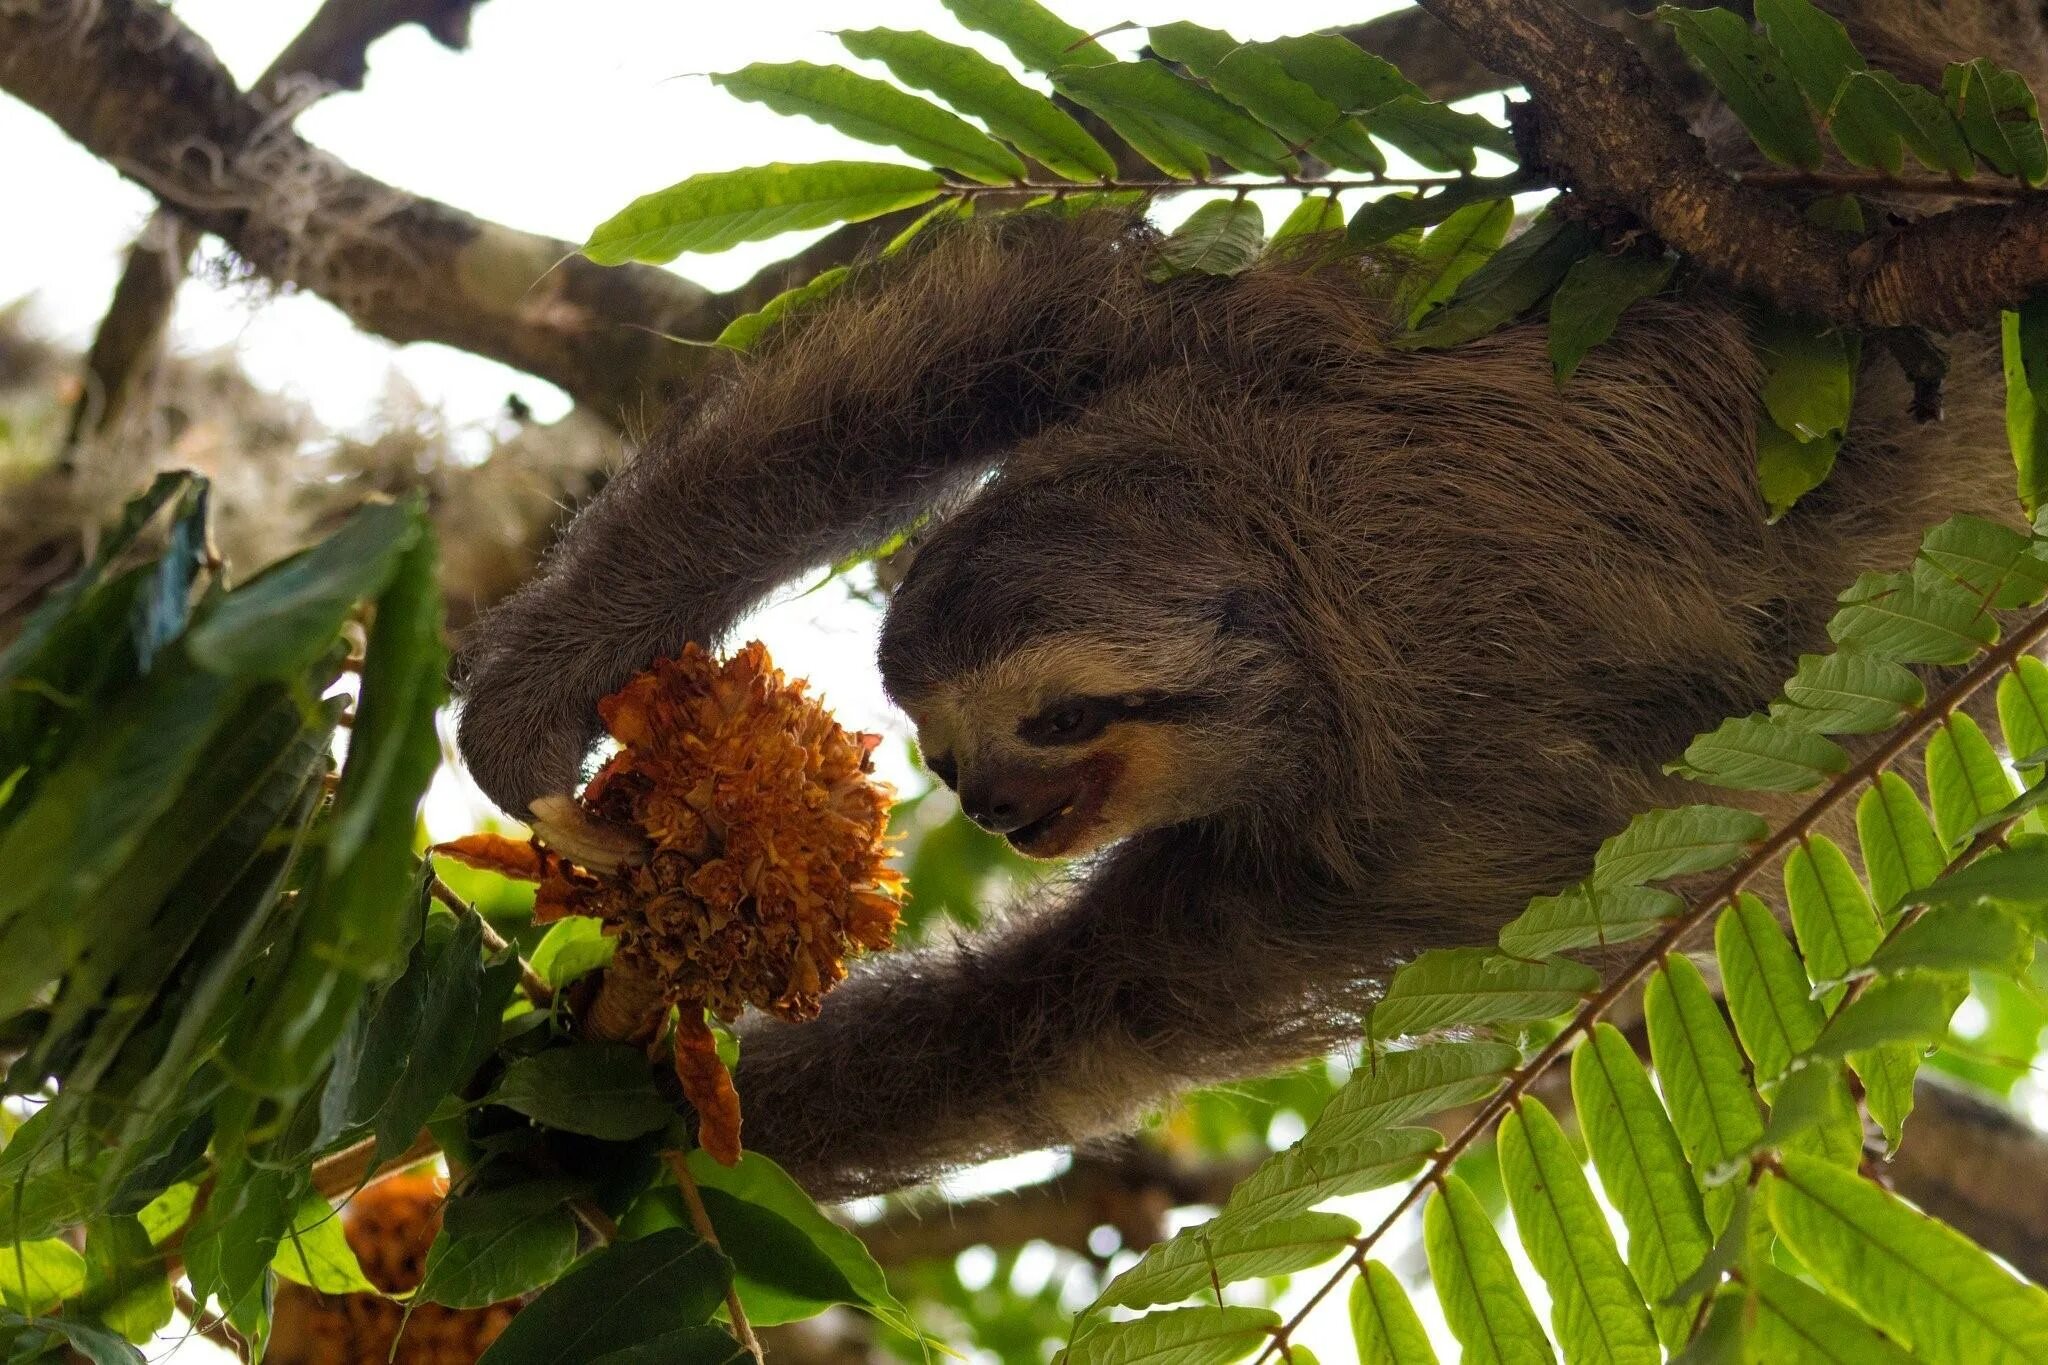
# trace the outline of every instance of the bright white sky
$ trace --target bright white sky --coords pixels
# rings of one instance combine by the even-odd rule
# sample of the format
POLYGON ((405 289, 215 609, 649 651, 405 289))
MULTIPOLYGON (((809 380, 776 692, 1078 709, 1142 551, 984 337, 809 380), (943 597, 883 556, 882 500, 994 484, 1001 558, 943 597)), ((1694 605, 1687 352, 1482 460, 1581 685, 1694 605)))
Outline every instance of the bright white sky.
MULTIPOLYGON (((366 92, 331 96, 299 119, 301 133, 360 170, 499 222, 576 241, 633 197, 699 172, 776 160, 900 156, 728 97, 691 73, 732 69, 751 61, 801 58, 854 65, 827 30, 877 26, 924 28, 1003 56, 993 42, 960 29, 934 0, 787 0, 710 4, 665 0, 488 0, 476 11, 470 51, 451 54, 411 27, 375 46, 366 92)), ((173 344, 191 352, 231 346, 258 383, 308 400, 332 426, 371 424, 394 372, 457 425, 485 422, 517 390, 545 420, 563 412, 566 400, 546 383, 442 346, 397 347, 360 333, 320 300, 187 283, 175 317, 173 344)), ((28 295, 37 324, 54 339, 83 346, 102 313, 131 236, 149 215, 151 200, 24 107, 0 96, 0 166, 10 210, 0 222, 0 303, 28 295)), ((873 618, 830 591, 782 605, 757 622, 781 663, 818 681, 847 723, 873 727, 887 716, 872 670, 873 618)), ((1121 22, 1189 19, 1260 39, 1357 21, 1396 6, 1383 0, 1059 0, 1062 16, 1093 31, 1121 22)), ((317 0, 179 0, 174 8, 247 83, 317 9, 317 0)), ((728 288, 806 240, 793 235, 712 257, 685 257, 675 268, 711 288, 728 288)), ((1340 1294, 1311 1342, 1327 1361, 1350 1359, 1340 1294)), ((197 1340, 174 1352, 182 1360, 214 1356, 197 1340)), ((1385 1196, 1359 1201, 1362 1221, 1386 1207, 1385 1196)), ((1141 35, 1115 34, 1108 43, 1132 50, 1141 35)))

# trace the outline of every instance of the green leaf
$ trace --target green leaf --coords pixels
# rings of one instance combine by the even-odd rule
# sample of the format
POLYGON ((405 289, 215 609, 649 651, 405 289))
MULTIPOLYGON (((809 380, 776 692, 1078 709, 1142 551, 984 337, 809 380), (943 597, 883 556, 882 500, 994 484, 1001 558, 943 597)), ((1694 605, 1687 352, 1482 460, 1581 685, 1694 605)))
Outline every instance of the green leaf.
POLYGON ((1560 387, 1569 380, 1588 351, 1610 338, 1628 306, 1665 288, 1677 259, 1668 255, 1594 252, 1573 263, 1552 297, 1549 318, 1549 352, 1560 387))
POLYGON ((1930 973, 1918 972, 1907 975, 1876 978, 1868 988, 1844 1005, 1827 1024, 1811 1049, 1819 1057, 1841 1057, 1891 1043, 1937 1044, 1947 1036, 1949 1020, 1967 992, 1967 982, 1930 973))
POLYGON ((568 916, 554 924, 533 951, 530 961, 535 972, 552 988, 560 989, 588 972, 607 965, 616 951, 617 940, 605 934, 602 922, 590 916, 568 916))
POLYGON ((1343 110, 1373 110, 1401 97, 1421 97, 1422 91, 1388 62, 1366 51, 1347 39, 1329 33, 1281 38, 1247 45, 1276 59, 1289 75, 1309 86, 1334 106, 1343 110))
POLYGON ((738 351, 750 350, 779 323, 836 290, 851 274, 850 267, 840 266, 824 270, 804 283, 775 295, 759 309, 736 317, 719 332, 714 344, 738 351))
POLYGON ((2036 766, 2048 757, 2048 665, 2030 655, 2023 655, 2012 664, 2000 679, 1997 691, 1997 709, 2006 746, 2016 765, 2024 769, 2036 766))
POLYGON ((1753 1340, 1759 1359, 1791 1365, 1910 1365, 1913 1358, 1846 1308, 1773 1265, 1759 1263, 1748 1270, 1748 1281, 1756 1306, 1753 1340))
POLYGON ((1771 1190, 1770 1217, 1778 1234, 1820 1284, 1925 1361, 1965 1365, 2026 1364, 2048 1358, 2048 1294, 2017 1279, 1955 1230, 1914 1211, 1887 1192, 1853 1174, 1816 1159, 1788 1154, 1771 1190))
POLYGON ((1693 805, 1649 811, 1635 817, 1624 830, 1604 841, 1595 858, 1594 871, 1585 884, 1593 888, 1629 886, 1727 867, 1770 833, 1767 823, 1754 813, 1714 805, 1693 805))
POLYGON ((1809 790, 1848 768, 1848 754, 1839 746, 1822 736, 1781 723, 1760 714, 1727 720, 1719 727, 1692 740, 1681 761, 1664 765, 1664 772, 1728 789, 1797 792, 1809 790))
POLYGON ((1498 1089, 1508 1071, 1520 1062, 1519 1050, 1505 1043, 1463 1041, 1431 1044, 1417 1048, 1368 1053, 1343 1086, 1327 1101, 1302 1141, 1312 1147, 1327 1147, 1426 1115, 1482 1100, 1498 1089))
POLYGON ((1424 1128, 1393 1128, 1363 1133, 1341 1142, 1301 1142, 1268 1158, 1233 1190, 1217 1218, 1217 1234, 1234 1236, 1238 1230, 1290 1215, 1331 1198, 1380 1188, 1412 1176, 1442 1141, 1436 1130, 1424 1128))
POLYGON ((1921 1062, 1922 1048, 1917 1043, 1886 1044, 1866 1051, 1849 1054, 1849 1063, 1865 1086, 1864 1103, 1872 1118, 1886 1135, 1889 1151, 1895 1152, 1902 1137, 1903 1125, 1915 1106, 1915 1079, 1921 1062))
POLYGON ((1395 146, 1427 169, 1469 175, 1477 165, 1476 151, 1482 148, 1510 158, 1515 154, 1513 143, 1506 130, 1480 115, 1453 110, 1449 106, 1414 95, 1402 95, 1381 104, 1349 111, 1359 116, 1374 136, 1395 146))
POLYGON ((1962 513, 1929 530, 1923 539, 1919 557, 1970 589, 1995 609, 2006 610, 2036 605, 2048 594, 2048 558, 2043 557, 2038 543, 2007 527, 1962 513))
POLYGON ((1545 1365, 1556 1360, 1491 1220, 1476 1195, 1457 1176, 1448 1176, 1424 1208, 1424 1243, 1440 1301, 1452 1333, 1464 1347, 1464 1365, 1545 1365))
POLYGON ((1290 75, 1276 55, 1255 45, 1243 45, 1225 32, 1181 21, 1149 28, 1150 50, 1167 61, 1179 63, 1289 143, 1306 147, 1310 154, 1336 168, 1367 173, 1384 172, 1386 159, 1360 126, 1310 86, 1290 75))
POLYGON ((1762 401, 1773 422, 1802 441, 1844 435, 1850 417, 1855 369, 1861 344, 1853 333, 1798 316, 1768 310, 1758 317, 1755 329, 1757 346, 1767 369, 1762 401))
POLYGON ((377 1287, 366 1278, 356 1255, 346 1239, 340 1217, 324 1197, 309 1192, 301 1201, 271 1263, 271 1269, 283 1278, 329 1294, 378 1293, 377 1287))
POLYGON ((1500 247, 1514 218, 1513 202, 1508 199, 1487 199, 1457 209, 1424 238, 1397 289, 1394 308, 1410 328, 1416 326, 1432 308, 1449 300, 1462 282, 1500 247))
POLYGON ((1146 1251, 1139 1261, 1110 1281, 1088 1311, 1114 1306, 1139 1308, 1178 1302, 1221 1286, 1253 1278, 1286 1274, 1320 1265, 1346 1250, 1360 1227, 1353 1219, 1334 1213, 1307 1212, 1254 1224, 1217 1225, 1220 1220, 1190 1228, 1146 1251))
POLYGON ((1342 207, 1335 192, 1306 194, 1270 237, 1268 243, 1268 253, 1283 244, 1327 234, 1340 233, 1345 229, 1345 219, 1342 207))
POLYGON ((454 1194, 443 1204, 441 1229, 428 1250, 417 1300, 457 1308, 478 1308, 515 1298, 554 1283, 576 1257, 577 1222, 563 1204, 576 1191, 567 1181, 550 1180, 483 1192, 454 1194))
POLYGON ((1970 149, 1992 166, 1999 174, 2020 179, 2034 187, 2048 180, 2048 147, 2045 143, 2035 96, 2020 73, 2000 67, 1982 57, 1966 63, 1950 65, 1944 72, 1943 86, 1949 109, 1961 126, 1970 149))
POLYGON ((602 266, 633 261, 662 264, 685 252, 714 252, 791 231, 862 221, 931 200, 943 189, 942 176, 929 169, 879 163, 828 161, 798 165, 779 163, 731 171, 703 173, 636 200, 593 230, 583 249, 586 256, 602 266))
POLYGON ((1842 24, 1807 0, 1756 0, 1755 14, 1795 82, 1813 109, 1825 113, 1833 106, 1835 95, 1850 73, 1865 69, 1868 64, 1855 47, 1842 24))
POLYGON ((1662 1357, 1646 1305, 1622 1258, 1569 1140, 1549 1110, 1527 1096, 1500 1121, 1497 1154, 1521 1242, 1551 1291, 1551 1323, 1568 1362, 1658 1363, 1662 1357))
POLYGON ((1452 948, 1428 951, 1398 970, 1369 1018, 1371 1035, 1382 1041, 1453 1026, 1526 1022, 1548 1018, 1578 1004, 1583 996, 1599 988, 1600 976, 1589 967, 1564 959, 1533 963, 1500 956, 1481 948, 1452 948))
POLYGON ((1082 30, 1064 22, 1035 0, 940 0, 966 28, 998 38, 1028 69, 1048 73, 1067 65, 1107 63, 1116 60, 1108 50, 1082 30))
POLYGON ((1798 959, 1772 912, 1757 897, 1745 893, 1723 911, 1716 925, 1715 945, 1729 1011, 1759 1083, 1766 1085, 1783 1074, 1794 1058, 1806 1050, 1820 1033, 1824 1017, 1798 959))
POLYGON ((1887 660, 1849 651, 1822 655, 1801 655, 1795 676, 1785 684, 1783 700, 1771 704, 1772 719, 1797 728, 1835 734, 1865 734, 1887 730, 1926 703, 1925 689, 1920 679, 1909 670, 1887 660))
POLYGON ((1857 810, 1858 837, 1873 897, 1881 913, 1889 915, 1915 891, 1925 888, 1943 875, 1948 860, 1924 808, 1910 786, 1896 774, 1885 771, 1859 799, 1857 810))
MULTIPOLYGON (((1895 134, 1927 167, 1966 179, 1974 175, 1975 163, 1960 127, 1939 98, 1929 90, 1902 81, 1884 70, 1868 69, 1852 73, 1843 84, 1837 98, 1838 113, 1895 134)), ((1877 168, 1894 175, 1902 168, 1896 154, 1887 147, 1877 168)))
POLYGON ((30 1315, 50 1312, 63 1300, 81 1294, 86 1280, 86 1259, 67 1242, 54 1238, 0 1245, 0 1304, 30 1315))
POLYGON ((1780 426, 1763 412, 1756 423, 1758 482, 1769 511, 1769 521, 1775 523, 1807 493, 1820 486, 1831 473, 1841 442, 1840 436, 1828 435, 1805 441, 1780 426))
MULTIPOLYGON (((1980 903, 1951 905, 1932 910, 1902 928, 1871 958, 1869 968, 1883 975, 1916 968, 1941 971, 1989 970, 2017 978, 2033 960, 2034 932, 1998 906, 1980 903)), ((2048 886, 2042 886, 2043 897, 2048 897, 2048 886)))
POLYGON ((1156 281, 1189 273, 1223 276, 1238 274, 1256 262, 1264 244, 1262 212, 1250 199, 1215 199, 1197 208, 1186 221, 1158 246, 1157 257, 1146 274, 1156 281))
POLYGON ((1464 280, 1448 302, 1415 330, 1395 337, 1390 343, 1399 349, 1442 349, 1488 335, 1533 307, 1551 291, 1593 243, 1592 235, 1580 224, 1547 211, 1464 280))
POLYGON ((1684 912, 1684 902, 1671 892, 1640 886, 1593 887, 1582 883, 1560 895, 1534 897, 1522 914, 1500 931, 1499 945, 1502 952, 1518 958, 1538 959, 1571 949, 1595 945, 1609 946, 1647 936, 1684 912))
POLYGON ((1070 180, 1111 179, 1117 174, 1116 161, 1069 115, 1044 96, 1021 83, 1003 67, 970 48, 949 43, 920 32, 875 28, 839 31, 838 38, 854 56, 883 62, 898 81, 933 93, 960 112, 980 120, 992 132, 1059 175, 1070 180))
POLYGON ((704 1324, 722 1300, 732 1277, 730 1265, 720 1253, 687 1229, 672 1227, 633 1241, 616 1243, 596 1252, 526 1305, 481 1357, 489 1365, 580 1365, 681 1329, 704 1324))
POLYGON ((2002 354, 2006 393, 2006 429, 2018 476, 2018 497, 2027 514, 2031 519, 2048 500, 2048 421, 2042 418, 2042 408, 2048 404, 2048 291, 2030 297, 2019 310, 2002 312, 2002 354))
POLYGON ((1823 835, 1809 835, 1787 855, 1783 880, 1790 917, 1807 973, 1817 985, 1832 987, 1846 980, 1852 971, 1866 962, 1884 935, 1866 890, 1842 850, 1823 835))
POLYGON ((1436 1354, 1405 1290, 1394 1273, 1378 1261, 1367 1261, 1353 1284, 1348 1307, 1360 1365, 1440 1365, 1436 1354))
POLYGON ((1944 876, 1928 886, 1908 894, 1909 901, 1936 907, 1971 904, 1989 898, 2029 912, 2037 921, 2039 907, 2048 903, 2048 846, 2030 839, 2005 849, 1991 849, 1968 865, 1944 876))
POLYGON ((1819 141, 1792 74, 1776 50, 1758 37, 1743 18, 1724 9, 1690 10, 1664 4, 1655 14, 1671 26, 1681 48, 1714 86, 1758 146, 1771 160, 1805 169, 1816 169, 1823 158, 1819 141))
POLYGON ((1458 211, 1470 205, 1500 199, 1528 187, 1518 175, 1499 177, 1463 177, 1424 195, 1397 193, 1383 195, 1364 204, 1350 220, 1346 237, 1352 246, 1362 248, 1380 245, 1408 231, 1443 222, 1458 211))
POLYGON ((488 1101, 516 1110, 551 1128, 614 1141, 630 1140, 664 1126, 677 1115, 655 1090, 646 1056, 639 1048, 617 1043, 578 1043, 517 1058, 506 1069, 488 1101))
POLYGON ((77 1355, 94 1365, 144 1365, 145 1356, 113 1332, 93 1323, 64 1318, 30 1318, 0 1310, 0 1344, 14 1348, 14 1360, 47 1359, 40 1352, 62 1338, 77 1355))
POLYGON ((1075 1339, 1063 1354, 1066 1365, 1226 1365, 1247 1357, 1270 1340, 1270 1331, 1280 1323, 1279 1315, 1267 1309, 1235 1306, 1206 1306, 1155 1313, 1127 1321, 1100 1323, 1075 1339))
MULTIPOLYGON (((889 1286, 885 1274, 858 1237, 826 1216, 794 1180, 767 1158, 753 1151, 744 1152, 737 1166, 725 1167, 700 1149, 689 1152, 688 1165, 707 1200, 715 1192, 783 1222, 830 1263, 853 1296, 847 1301, 865 1305, 875 1316, 911 1337, 918 1336, 916 1325, 889 1286)), ((757 1283, 789 1290, 788 1278, 763 1265, 751 1254, 752 1238, 742 1237, 737 1250, 748 1253, 745 1274, 757 1283)), ((714 1219, 714 1227, 723 1232, 725 1225, 714 1219)))
POLYGON ((1219 95, 1177 75, 1159 62, 1143 61, 1060 67, 1052 73, 1056 89, 1097 112, 1121 132, 1123 116, 1130 114, 1205 153, 1214 155, 1240 171, 1278 176, 1295 170, 1295 163, 1281 139, 1219 95))
POLYGON ((1572 1057, 1571 1081, 1575 1106, 1602 1188, 1628 1230, 1628 1264, 1650 1305, 1660 1340, 1674 1351, 1689 1337, 1694 1303, 1663 1303, 1707 1254, 1711 1246, 1699 1192, 1679 1142, 1648 1075, 1623 1034, 1601 1022, 1572 1057))
POLYGON ((1995 821, 1999 813, 2017 794, 1998 756, 1974 720, 1964 714, 1949 715, 1928 743, 1926 755, 1927 779, 1937 834, 1948 848, 1958 848, 1989 818, 1995 821))
POLYGON ((176 1309, 166 1267, 140 1222, 134 1216, 111 1216, 92 1221, 85 1236, 86 1281, 75 1315, 90 1317, 104 1323, 132 1343, 147 1344, 170 1322, 176 1309))
POLYGON ((1838 599, 1843 605, 1828 624, 1829 635, 1839 646, 1903 663, 1961 664, 1969 661, 1998 639, 1998 625, 1971 593, 1947 580, 1917 575, 1863 573, 1838 599))
POLYGON ((631 1346, 596 1357, 589 1365, 743 1365, 754 1360, 753 1354, 723 1327, 708 1325, 682 1328, 656 1335, 631 1346))
POLYGON ((799 62, 755 63, 734 72, 711 74, 711 81, 741 99, 760 103, 782 115, 802 115, 857 140, 900 148, 924 165, 955 171, 987 184, 1003 184, 1023 180, 1026 168, 1015 155, 956 115, 888 83, 852 72, 842 66, 799 62))
POLYGON ((1744 1068, 1743 1059, 1714 998, 1698 968, 1685 956, 1674 955, 1650 978, 1644 996, 1644 1010, 1653 1061, 1676 1131, 1707 1195, 1708 1224, 1717 1232, 1724 1226, 1730 1192, 1722 1184, 1758 1142, 1764 1127, 1758 1099, 1744 1068))

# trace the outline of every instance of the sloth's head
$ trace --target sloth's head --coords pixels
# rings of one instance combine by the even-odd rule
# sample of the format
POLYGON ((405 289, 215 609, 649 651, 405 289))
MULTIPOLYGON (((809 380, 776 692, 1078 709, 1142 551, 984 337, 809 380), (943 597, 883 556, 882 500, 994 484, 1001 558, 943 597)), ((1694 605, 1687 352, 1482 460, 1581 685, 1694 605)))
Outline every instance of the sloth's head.
POLYGON ((957 793, 966 815, 1031 857, 1074 857, 1141 831, 1217 816, 1268 797, 1271 778, 1288 765, 1279 723, 1297 669, 1283 644, 1286 625, 1220 528, 1171 517, 1161 503, 1082 496, 998 484, 926 538, 891 604, 879 658, 889 692, 915 722, 926 766, 957 793))

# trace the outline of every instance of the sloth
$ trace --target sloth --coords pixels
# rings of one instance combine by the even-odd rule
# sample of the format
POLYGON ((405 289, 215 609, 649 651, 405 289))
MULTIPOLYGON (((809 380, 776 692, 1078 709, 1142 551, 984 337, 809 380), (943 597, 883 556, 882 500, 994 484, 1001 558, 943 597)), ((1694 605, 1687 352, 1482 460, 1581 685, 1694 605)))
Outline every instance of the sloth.
MULTIPOLYGON (((1804 651, 1824 650, 1836 593, 1864 569, 1903 567, 1924 529, 1956 511, 2012 519, 1996 337, 1952 337, 1946 419, 1918 422, 1906 379, 1868 347, 1853 417, 1830 480, 1771 525, 1754 476, 1762 377, 1743 301, 1698 279, 1634 307, 1563 388, 1553 381, 1544 326, 1528 321, 1443 352, 1398 350, 1389 260, 1326 243, 1231 276, 1148 280, 1156 236, 1130 216, 1034 212, 928 231, 897 256, 869 265, 661 427, 570 526, 536 579, 469 629, 458 660, 461 748, 484 791, 571 855, 602 863, 626 847, 568 798, 596 732, 595 701, 658 656, 721 640, 777 587, 923 525, 883 625, 878 662, 889 693, 916 725, 923 760, 979 825, 1062 867, 989 929, 865 962, 807 1024, 748 1023, 738 1072, 749 1141, 825 1199, 882 1192, 970 1162, 1109 1134, 1182 1088, 1263 1072, 1346 1043, 1392 968, 1429 946, 1485 941, 1529 899, 1582 877, 1599 842, 1643 808, 1708 798, 1659 770, 1697 731, 1767 704, 1804 651)), ((1922 80, 1931 52, 2043 52, 2034 12, 1872 4, 1867 12, 1956 28, 1923 42, 1858 33, 1922 80), (2025 44, 1990 40, 2017 22, 2025 44)))

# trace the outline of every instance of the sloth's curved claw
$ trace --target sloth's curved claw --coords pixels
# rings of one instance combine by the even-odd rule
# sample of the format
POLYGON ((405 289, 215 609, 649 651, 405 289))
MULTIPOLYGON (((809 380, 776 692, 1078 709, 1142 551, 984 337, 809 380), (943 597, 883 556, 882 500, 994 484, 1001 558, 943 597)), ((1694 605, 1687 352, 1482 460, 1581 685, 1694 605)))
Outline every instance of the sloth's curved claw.
POLYGON ((644 862, 649 854, 646 842, 638 834, 597 819, 573 795, 559 794, 535 798, 529 806, 532 831, 546 847, 575 864, 599 874, 612 874, 624 867, 644 862))

